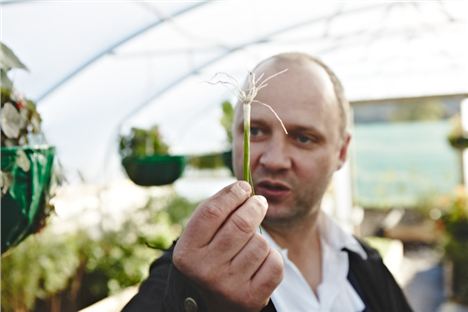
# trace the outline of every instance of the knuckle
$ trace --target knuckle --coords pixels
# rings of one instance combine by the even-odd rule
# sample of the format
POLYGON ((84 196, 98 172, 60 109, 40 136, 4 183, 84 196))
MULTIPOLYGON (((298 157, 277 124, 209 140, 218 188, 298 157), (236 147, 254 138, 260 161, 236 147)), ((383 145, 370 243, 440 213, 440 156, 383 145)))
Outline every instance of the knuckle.
POLYGON ((262 307, 259 304, 258 300, 258 295, 251 292, 247 292, 245 299, 245 306, 250 310, 257 310, 262 307))
POLYGON ((220 196, 222 196, 232 204, 235 204, 245 200, 247 198, 248 192, 243 190, 239 183, 240 182, 236 182, 224 188, 220 194, 220 196))
POLYGON ((257 232, 253 238, 253 241, 255 252, 259 257, 265 258, 265 256, 269 253, 270 249, 268 242, 259 234, 257 232))
POLYGON ((267 206, 261 196, 258 196, 256 195, 249 198, 248 203, 249 206, 252 207, 252 211, 251 212, 257 217, 262 218, 263 216, 266 212, 267 206))
POLYGON ((202 217, 210 220, 214 220, 218 219, 222 217, 222 212, 218 205, 217 205, 211 201, 208 201, 204 203, 202 209, 202 217))
POLYGON ((173 263, 178 263, 176 264, 183 262, 183 256, 181 255, 182 253, 179 249, 175 249, 173 253, 172 258, 173 263))
POLYGON ((255 195, 251 197, 254 202, 258 208, 266 209, 268 205, 266 200, 265 197, 259 195, 255 195))
POLYGON ((232 249, 232 245, 233 241, 236 238, 232 235, 236 233, 227 233, 223 235, 218 235, 216 238, 216 243, 209 247, 209 251, 215 254, 218 252, 228 252, 232 249))
POLYGON ((276 284, 278 283, 282 280, 283 276, 283 261, 281 257, 275 250, 271 250, 269 255, 267 256, 270 258, 271 262, 271 270, 270 268, 271 275, 274 279, 273 280, 276 284))
POLYGON ((237 229, 238 230, 243 233, 250 234, 253 230, 254 227, 253 226, 251 221, 249 220, 244 216, 240 214, 233 214, 231 218, 231 221, 233 224, 237 229))
POLYGON ((173 261, 178 260, 178 261, 181 260, 183 254, 185 249, 183 236, 176 242, 174 249, 174 251, 172 257, 173 261))
POLYGON ((226 201, 229 205, 236 205, 241 202, 242 197, 240 195, 239 197, 238 191, 233 190, 237 187, 231 187, 224 195, 224 197, 226 201))
POLYGON ((187 270, 187 264, 185 260, 187 257, 183 254, 185 253, 178 250, 177 250, 173 253, 172 260, 173 263, 179 271, 184 272, 187 270))
POLYGON ((265 261, 268 267, 267 272, 268 270, 268 277, 261 280, 260 284, 258 285, 258 289, 260 293, 264 293, 269 294, 277 287, 283 278, 283 263, 281 257, 275 250, 271 249, 265 261))

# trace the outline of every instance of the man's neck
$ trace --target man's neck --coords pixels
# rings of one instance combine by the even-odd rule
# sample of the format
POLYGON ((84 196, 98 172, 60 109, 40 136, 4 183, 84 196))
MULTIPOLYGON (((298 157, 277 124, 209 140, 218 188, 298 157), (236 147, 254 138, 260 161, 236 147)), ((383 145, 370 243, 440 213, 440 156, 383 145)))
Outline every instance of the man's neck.
POLYGON ((317 294, 317 289, 322 279, 322 251, 318 227, 319 211, 316 213, 300 220, 293 225, 286 226, 264 225, 267 232, 281 248, 288 250, 288 258, 295 264, 309 284, 312 290, 317 294))

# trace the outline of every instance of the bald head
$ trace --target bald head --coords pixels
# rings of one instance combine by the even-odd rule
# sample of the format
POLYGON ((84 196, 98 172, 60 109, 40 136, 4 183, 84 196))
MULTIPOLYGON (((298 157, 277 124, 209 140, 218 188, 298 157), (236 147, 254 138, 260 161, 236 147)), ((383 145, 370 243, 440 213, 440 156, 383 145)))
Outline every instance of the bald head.
POLYGON ((314 88, 325 94, 333 94, 333 99, 328 99, 333 105, 337 105, 340 116, 340 132, 343 136, 348 127, 349 109, 349 104, 345 97, 343 88, 341 83, 332 70, 320 60, 308 54, 296 52, 284 53, 272 56, 259 63, 253 70, 257 77, 263 73, 264 79, 287 68, 289 71, 293 71, 299 73, 299 77, 310 78, 300 80, 296 83, 298 89, 303 88, 309 89, 314 88), (310 79, 311 75, 315 76, 313 80, 310 79), (307 83, 302 83, 303 80, 307 83), (313 81, 313 84, 309 83, 313 81))

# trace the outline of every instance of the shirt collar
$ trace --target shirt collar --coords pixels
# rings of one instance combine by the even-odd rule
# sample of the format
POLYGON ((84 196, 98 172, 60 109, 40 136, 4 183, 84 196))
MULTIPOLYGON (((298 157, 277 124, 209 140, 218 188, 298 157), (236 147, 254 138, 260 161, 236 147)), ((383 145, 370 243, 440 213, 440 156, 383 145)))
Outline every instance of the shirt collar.
POLYGON ((344 230, 328 215, 325 212, 321 211, 319 215, 318 223, 318 227, 320 235, 322 240, 330 246, 333 250, 340 251, 346 249, 356 253, 363 259, 367 259, 367 254, 361 245, 354 236, 344 230))
MULTIPOLYGON (((349 250, 356 253, 363 259, 367 259, 367 254, 361 245, 356 239, 356 238, 349 233, 345 231, 328 215, 325 212, 321 211, 318 218, 318 227, 321 238, 321 240, 328 244, 331 248, 337 252, 339 252, 345 249, 349 250)), ((266 238, 268 242, 283 254, 283 256, 287 256, 287 249, 280 248, 268 233, 263 229, 261 234, 266 238)))

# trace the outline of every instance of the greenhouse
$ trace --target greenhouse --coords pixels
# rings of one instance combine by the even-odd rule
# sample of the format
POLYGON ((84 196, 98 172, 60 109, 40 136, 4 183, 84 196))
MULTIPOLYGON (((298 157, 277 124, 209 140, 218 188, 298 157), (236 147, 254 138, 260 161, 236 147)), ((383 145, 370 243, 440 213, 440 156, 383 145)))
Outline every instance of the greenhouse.
MULTIPOLYGON (((241 178, 239 166, 236 174, 235 127, 236 103, 242 103, 242 91, 257 64, 267 58, 285 52, 302 52, 314 56, 330 67, 341 81, 350 106, 349 129, 351 133, 346 161, 333 176, 320 202, 321 210, 342 228, 377 249, 414 311, 468 311, 468 146, 468 2, 451 0, 429 1, 233 1, 95 1, 1 0, 1 192, 2 289, 1 306, 2 311, 121 311, 149 275, 150 264, 176 241, 190 222, 193 212, 216 193, 241 178)), ((267 81, 272 87, 292 70, 251 81, 267 81)), ((249 178, 256 176, 248 165, 249 178)), ((275 199, 279 192, 267 191, 275 199)), ((272 207, 276 202, 267 196, 272 207)))

